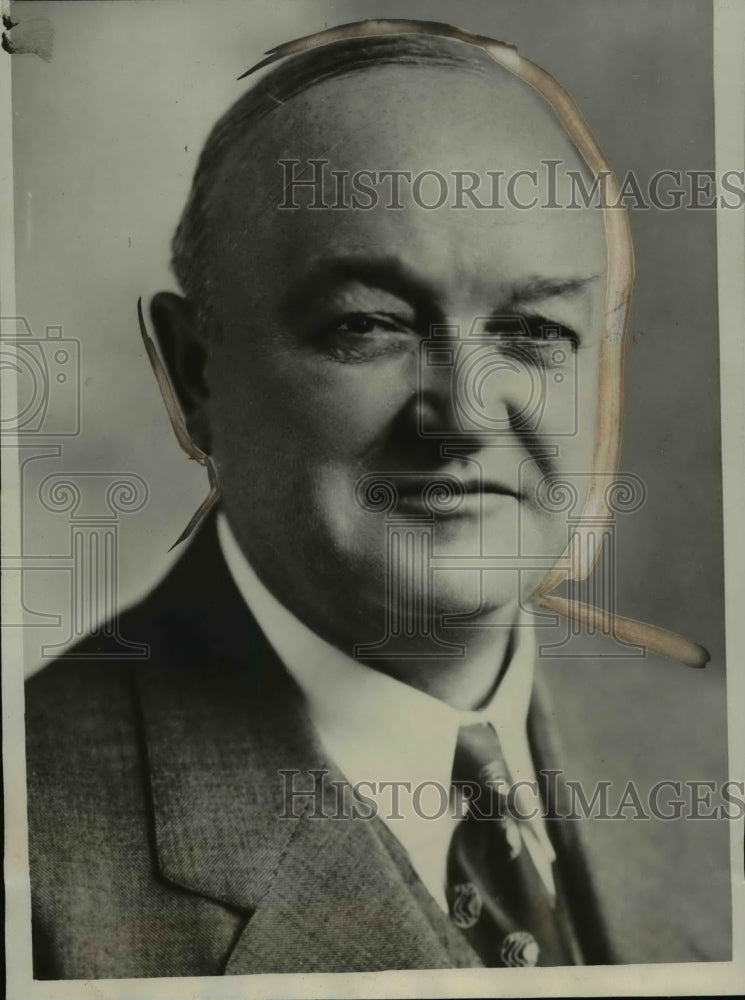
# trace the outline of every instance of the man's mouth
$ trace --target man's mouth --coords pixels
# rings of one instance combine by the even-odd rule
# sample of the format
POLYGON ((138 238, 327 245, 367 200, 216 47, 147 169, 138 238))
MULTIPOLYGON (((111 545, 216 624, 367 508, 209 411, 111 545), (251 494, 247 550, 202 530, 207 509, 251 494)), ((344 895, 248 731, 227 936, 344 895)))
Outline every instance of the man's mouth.
POLYGON ((398 498, 396 509, 402 513, 407 511, 446 515, 471 513, 501 498, 520 500, 520 492, 505 481, 495 478, 478 478, 439 473, 422 476, 407 475, 395 483, 398 498))

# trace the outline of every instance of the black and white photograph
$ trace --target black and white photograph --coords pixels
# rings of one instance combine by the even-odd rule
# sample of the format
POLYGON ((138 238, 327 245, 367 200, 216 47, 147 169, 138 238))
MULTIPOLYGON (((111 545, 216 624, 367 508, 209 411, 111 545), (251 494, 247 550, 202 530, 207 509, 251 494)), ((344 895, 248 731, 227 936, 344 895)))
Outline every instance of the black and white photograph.
POLYGON ((3 717, 7 996, 24 998, 737 995, 745 991, 745 680, 742 667, 745 541, 745 5, 738 0, 118 0, 25 1, 3 6, 1 68, 0 325, 3 491, 3 717))

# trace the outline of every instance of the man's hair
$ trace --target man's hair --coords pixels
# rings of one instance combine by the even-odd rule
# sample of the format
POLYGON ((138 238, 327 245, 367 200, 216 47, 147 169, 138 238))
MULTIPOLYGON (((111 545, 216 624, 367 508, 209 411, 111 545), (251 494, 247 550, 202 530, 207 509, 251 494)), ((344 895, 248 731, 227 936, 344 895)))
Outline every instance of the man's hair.
POLYGON ((263 119, 290 99, 322 81, 347 75, 372 67, 389 64, 414 66, 431 65, 453 67, 483 76, 507 72, 479 45, 438 35, 423 34, 396 34, 347 38, 315 47, 289 57, 242 95, 214 125, 201 152, 188 199, 172 241, 172 267, 183 292, 195 311, 199 326, 205 334, 214 327, 217 278, 212 267, 213 251, 220 235, 212 231, 211 218, 216 178, 228 152, 263 119))

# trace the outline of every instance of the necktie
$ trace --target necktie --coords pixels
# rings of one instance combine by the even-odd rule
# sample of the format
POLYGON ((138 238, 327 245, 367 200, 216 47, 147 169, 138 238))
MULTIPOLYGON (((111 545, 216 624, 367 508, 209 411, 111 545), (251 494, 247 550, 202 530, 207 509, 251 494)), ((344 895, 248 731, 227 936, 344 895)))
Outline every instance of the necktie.
POLYGON ((477 724, 460 728, 455 755, 452 781, 469 799, 468 812, 457 826, 450 845, 447 866, 447 896, 451 917, 488 967, 550 966, 579 964, 581 960, 560 900, 556 900, 541 878, 523 841, 513 799, 509 792, 511 782, 496 732, 490 724, 477 724))

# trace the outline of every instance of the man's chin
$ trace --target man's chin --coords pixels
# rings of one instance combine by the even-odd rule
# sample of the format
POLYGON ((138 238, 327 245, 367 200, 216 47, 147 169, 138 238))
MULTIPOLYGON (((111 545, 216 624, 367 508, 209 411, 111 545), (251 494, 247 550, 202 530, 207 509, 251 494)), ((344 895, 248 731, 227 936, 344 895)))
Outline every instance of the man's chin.
POLYGON ((520 591, 520 575, 514 570, 485 573, 473 570, 446 571, 435 574, 435 583, 431 606, 434 620, 440 622, 445 617, 458 617, 475 622, 483 618, 485 624, 491 619, 500 619, 508 609, 517 607, 520 591))

